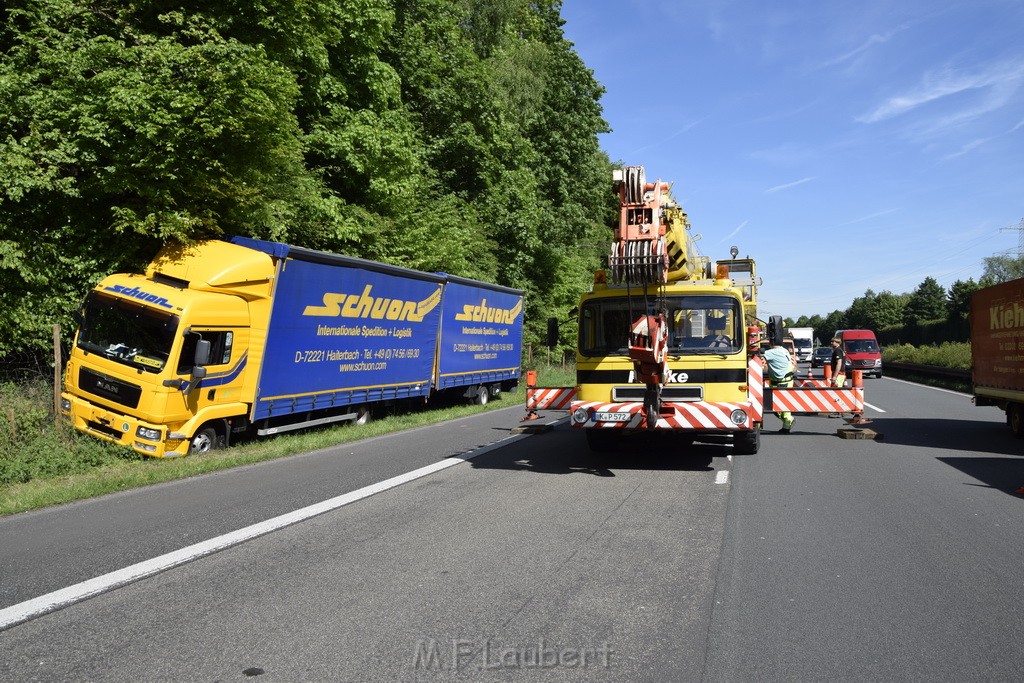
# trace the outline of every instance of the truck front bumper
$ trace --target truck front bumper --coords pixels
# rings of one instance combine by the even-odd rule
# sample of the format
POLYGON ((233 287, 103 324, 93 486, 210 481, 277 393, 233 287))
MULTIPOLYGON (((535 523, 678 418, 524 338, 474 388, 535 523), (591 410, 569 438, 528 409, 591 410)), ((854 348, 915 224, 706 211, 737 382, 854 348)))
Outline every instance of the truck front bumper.
POLYGON ((167 439, 169 432, 167 426, 149 423, 130 415, 102 407, 67 393, 62 393, 61 398, 62 412, 75 429, 83 433, 130 448, 143 455, 154 457, 177 457, 187 455, 188 449, 188 440, 167 439))
MULTIPOLYGON (((653 429, 713 432, 752 430, 761 418, 753 405, 747 402, 721 403, 700 401, 695 402, 663 404, 653 429)), ((607 403, 574 401, 570 408, 570 425, 575 428, 634 429, 647 429, 643 403, 636 402, 620 403, 607 403)))

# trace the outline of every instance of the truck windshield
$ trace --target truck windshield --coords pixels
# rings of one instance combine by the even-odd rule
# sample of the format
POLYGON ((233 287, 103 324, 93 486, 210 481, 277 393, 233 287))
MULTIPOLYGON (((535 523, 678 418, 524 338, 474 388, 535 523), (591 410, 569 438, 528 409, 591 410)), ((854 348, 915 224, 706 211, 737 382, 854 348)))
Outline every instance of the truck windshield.
POLYGON ((794 343, 797 348, 812 348, 813 345, 812 340, 805 338, 794 338, 794 343))
POLYGON ((692 354, 730 354, 742 350, 744 341, 739 301, 727 296, 713 295, 680 295, 660 299, 648 310, 644 308, 643 301, 634 298, 631 307, 626 297, 590 300, 582 306, 580 314, 580 352, 585 356, 628 355, 628 340, 631 323, 645 313, 652 313, 659 309, 664 310, 668 321, 668 351, 669 355, 692 354))
POLYGON ((92 292, 87 298, 82 310, 82 318, 76 346, 86 352, 99 354, 114 361, 153 373, 159 373, 167 362, 178 326, 179 316, 161 312, 139 304, 92 292))

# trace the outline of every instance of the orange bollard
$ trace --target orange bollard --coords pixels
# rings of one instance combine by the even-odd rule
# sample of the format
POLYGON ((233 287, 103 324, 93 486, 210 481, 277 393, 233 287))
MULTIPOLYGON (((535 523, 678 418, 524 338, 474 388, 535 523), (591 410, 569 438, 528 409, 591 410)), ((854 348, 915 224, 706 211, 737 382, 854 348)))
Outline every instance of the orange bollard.
POLYGON ((531 391, 536 389, 537 378, 537 374, 535 370, 527 370, 526 374, 527 390, 527 407, 526 405, 527 415, 520 421, 527 421, 539 419, 539 413, 532 407, 533 403, 532 398, 531 391))
POLYGON ((830 363, 823 366, 824 372, 824 379, 828 382, 830 382, 832 378, 832 371, 830 363))
MULTIPOLYGON (((856 369, 852 371, 852 387, 855 389, 863 389, 863 375, 862 371, 856 369)), ((857 413, 848 422, 852 425, 868 424, 872 420, 864 418, 862 413, 857 413)))

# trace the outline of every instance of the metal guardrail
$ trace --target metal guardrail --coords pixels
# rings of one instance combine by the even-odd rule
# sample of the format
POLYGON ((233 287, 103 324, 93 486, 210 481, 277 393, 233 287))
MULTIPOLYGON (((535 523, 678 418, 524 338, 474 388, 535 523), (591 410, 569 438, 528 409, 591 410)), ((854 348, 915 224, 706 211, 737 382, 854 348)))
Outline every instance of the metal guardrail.
POLYGON ((958 380, 963 382, 970 383, 971 379, 971 370, 929 365, 906 363, 888 362, 884 364, 884 369, 888 371, 905 372, 924 377, 958 380))

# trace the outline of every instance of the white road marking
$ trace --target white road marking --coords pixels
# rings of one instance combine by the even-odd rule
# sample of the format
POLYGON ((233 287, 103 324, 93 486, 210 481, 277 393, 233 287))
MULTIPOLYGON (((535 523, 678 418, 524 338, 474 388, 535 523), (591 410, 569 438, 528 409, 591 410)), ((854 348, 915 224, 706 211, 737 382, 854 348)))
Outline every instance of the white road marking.
POLYGON ((724 484, 728 483, 729 477, 729 470, 720 470, 716 472, 715 484, 724 484))
POLYGON ((280 516, 120 569, 0 610, 0 631, 97 595, 220 551, 241 543, 339 508, 428 475, 463 463, 510 441, 525 438, 529 435, 513 435, 473 451, 450 458, 280 516))
POLYGON ((876 411, 881 413, 885 413, 886 411, 871 404, 864 401, 864 405, 869 408, 876 411))
POLYGON ((971 394, 928 385, 911 382, 890 377, 885 377, 886 381, 901 382, 899 383, 909 384, 920 388, 929 389, 945 393, 950 393, 956 395, 969 397, 971 394))

